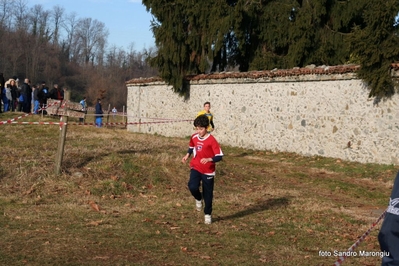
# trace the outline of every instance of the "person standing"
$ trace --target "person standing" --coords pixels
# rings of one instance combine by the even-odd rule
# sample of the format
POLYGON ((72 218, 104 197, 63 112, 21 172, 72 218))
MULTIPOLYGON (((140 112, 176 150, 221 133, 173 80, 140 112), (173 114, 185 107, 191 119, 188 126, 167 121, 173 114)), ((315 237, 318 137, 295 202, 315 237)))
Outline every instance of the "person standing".
POLYGON ((95 121, 96 127, 102 127, 103 112, 101 103, 101 99, 99 97, 97 100, 97 103, 95 107, 95 121))
POLYGON ((3 74, 4 73, 0 73, 0 113, 2 113, 1 106, 1 102, 3 99, 3 91, 5 87, 6 86, 5 81, 3 74))
POLYGON ((5 80, 3 74, 4 73, 0 73, 0 113, 2 113, 2 104, 3 94, 3 90, 5 87, 5 80))
POLYGON ((33 94, 33 112, 34 114, 38 114, 39 106, 40 106, 39 97, 38 95, 39 91, 40 84, 37 84, 32 86, 33 94))
POLYGON ((45 81, 42 81, 41 85, 39 89, 38 95, 40 104, 40 106, 42 109, 46 109, 47 107, 47 100, 49 97, 49 90, 46 85, 45 81))
MULTIPOLYGON (((86 97, 84 97, 80 102, 82 109, 81 107, 81 111, 85 113, 86 115, 87 113, 87 106, 86 97)), ((84 118, 79 118, 79 122, 83 122, 82 123, 84 122, 84 118)))
POLYGON ((4 110, 2 111, 6 112, 10 111, 11 107, 10 105, 12 98, 10 85, 8 82, 5 86, 5 88, 3 90, 3 98, 2 98, 4 106, 4 110))
POLYGON ((198 112, 197 117, 201 115, 205 115, 209 120, 208 133, 214 131, 215 125, 214 127, 213 119, 213 115, 210 111, 211 106, 210 102, 205 102, 204 105, 204 110, 198 112))
POLYGON ((30 80, 27 78, 25 78, 24 82, 21 87, 21 92, 20 97, 19 99, 21 103, 22 111, 26 113, 30 113, 31 108, 32 94, 32 90, 30 84, 30 80))
POLYGON ((11 97, 12 95, 11 104, 11 111, 15 112, 17 105, 18 93, 18 89, 16 83, 17 82, 13 79, 10 80, 11 97))
POLYGON ((58 84, 54 84, 53 89, 51 90, 49 95, 51 99, 60 100, 62 101, 64 98, 64 91, 59 88, 58 84))
POLYGON ((115 122, 115 117, 117 113, 117 110, 115 106, 114 106, 112 110, 113 119, 115 122))
POLYGON ((3 88, 2 93, 2 99, 0 99, 1 100, 3 100, 3 111, 4 113, 9 111, 9 106, 10 108, 9 101, 10 103, 9 97, 11 97, 11 93, 10 84, 8 84, 3 88))
POLYGON ((197 133, 193 134, 190 139, 188 153, 181 159, 184 164, 193 153, 193 157, 190 162, 190 175, 188 183, 188 187, 192 195, 195 199, 196 207, 197 211, 201 211, 202 207, 202 199, 204 199, 205 207, 204 205, 205 224, 211 224, 212 220, 211 218, 214 186, 215 168, 215 163, 221 161, 223 157, 223 153, 217 140, 207 131, 209 124, 209 118, 205 115, 199 115, 194 121, 194 126, 196 127, 197 133), (202 195, 199 189, 202 181, 202 195))

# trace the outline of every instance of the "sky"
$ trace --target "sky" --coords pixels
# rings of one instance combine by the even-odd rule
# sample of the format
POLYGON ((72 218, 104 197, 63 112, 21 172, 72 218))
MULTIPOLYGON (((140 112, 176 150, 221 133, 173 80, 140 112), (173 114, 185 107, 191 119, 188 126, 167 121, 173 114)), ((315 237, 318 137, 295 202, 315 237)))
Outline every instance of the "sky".
POLYGON ((29 8, 39 4, 43 6, 44 10, 52 10, 54 6, 59 6, 65 9, 65 14, 68 15, 74 12, 77 14, 77 18, 92 18, 104 23, 109 32, 108 39, 108 47, 114 45, 125 50, 130 50, 129 47, 133 43, 133 49, 137 51, 141 51, 145 48, 155 47, 155 41, 150 27, 150 23, 152 18, 151 14, 147 12, 145 7, 140 0, 27 0, 27 4, 29 8))

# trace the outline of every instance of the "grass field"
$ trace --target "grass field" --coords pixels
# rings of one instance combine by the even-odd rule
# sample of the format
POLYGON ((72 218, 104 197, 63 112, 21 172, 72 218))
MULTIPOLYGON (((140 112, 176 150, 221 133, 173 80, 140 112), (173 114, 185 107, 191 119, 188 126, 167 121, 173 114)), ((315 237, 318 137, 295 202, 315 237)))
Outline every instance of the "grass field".
MULTIPOLYGON (((345 251, 365 233, 386 208, 397 168, 393 166, 353 163, 331 158, 315 157, 303 157, 295 154, 241 149, 223 145, 224 160, 218 164, 215 182, 213 222, 210 226, 203 223, 203 213, 196 212, 194 201, 187 188, 189 168, 180 162, 188 147, 188 138, 167 138, 162 136, 130 133, 117 127, 99 128, 92 126, 68 126, 64 157, 62 164, 62 174, 54 176, 54 164, 60 132, 59 125, 36 125, 8 124, 0 126, 1 151, 0 170, 0 265, 7 265, 331 265, 337 260, 333 253, 345 251), (331 252, 332 256, 320 256, 320 252, 331 252)), ((380 251, 377 237, 381 221, 355 251, 380 251)), ((355 256, 346 258, 343 265, 380 265, 381 257, 355 256)), ((20 121, 58 121, 55 117, 30 116, 20 121)), ((17 114, 0 114, 0 122, 17 114)))

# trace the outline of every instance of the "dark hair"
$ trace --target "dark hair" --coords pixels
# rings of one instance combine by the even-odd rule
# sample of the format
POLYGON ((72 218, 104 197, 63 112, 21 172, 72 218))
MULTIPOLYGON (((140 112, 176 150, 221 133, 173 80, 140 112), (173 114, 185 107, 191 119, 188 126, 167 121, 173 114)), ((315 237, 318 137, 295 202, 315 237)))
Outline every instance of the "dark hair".
POLYGON ((204 103, 204 107, 207 103, 208 104, 210 105, 210 102, 208 101, 204 103))
POLYGON ((201 127, 208 128, 209 124, 209 120, 207 116, 205 115, 201 115, 197 117, 194 121, 194 126, 197 127, 201 127))

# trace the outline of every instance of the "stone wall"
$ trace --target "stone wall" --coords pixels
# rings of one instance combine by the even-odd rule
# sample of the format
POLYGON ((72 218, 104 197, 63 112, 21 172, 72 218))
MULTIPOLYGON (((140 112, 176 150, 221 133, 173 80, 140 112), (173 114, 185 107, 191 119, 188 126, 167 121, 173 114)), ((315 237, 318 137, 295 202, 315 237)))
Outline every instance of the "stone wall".
POLYGON ((398 125, 399 115, 398 96, 379 102, 367 96, 369 92, 361 80, 356 78, 355 69, 331 72, 331 68, 324 67, 323 71, 309 71, 293 74, 296 70, 283 74, 264 75, 260 72, 239 76, 235 74, 205 75, 192 78, 190 84, 190 94, 187 99, 180 97, 172 91, 171 87, 158 80, 133 80, 127 83, 128 90, 127 109, 129 123, 141 122, 146 124, 128 125, 128 131, 156 134, 172 137, 187 137, 193 133, 192 121, 202 108, 205 101, 210 101, 216 129, 213 134, 221 144, 260 150, 285 151, 309 156, 317 155, 364 163, 399 164, 399 129, 398 125))

